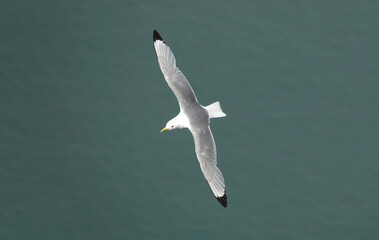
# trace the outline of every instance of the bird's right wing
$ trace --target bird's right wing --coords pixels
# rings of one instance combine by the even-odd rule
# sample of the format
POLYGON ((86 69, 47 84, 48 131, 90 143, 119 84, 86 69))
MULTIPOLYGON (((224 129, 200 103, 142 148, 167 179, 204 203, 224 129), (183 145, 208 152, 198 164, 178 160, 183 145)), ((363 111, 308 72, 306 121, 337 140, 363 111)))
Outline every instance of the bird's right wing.
POLYGON ((159 65, 167 83, 174 93, 178 101, 181 108, 185 108, 186 104, 197 103, 197 99, 194 93, 192 88, 184 75, 176 66, 176 61, 174 55, 171 50, 166 44, 156 30, 154 30, 153 37, 155 50, 158 58, 159 65))

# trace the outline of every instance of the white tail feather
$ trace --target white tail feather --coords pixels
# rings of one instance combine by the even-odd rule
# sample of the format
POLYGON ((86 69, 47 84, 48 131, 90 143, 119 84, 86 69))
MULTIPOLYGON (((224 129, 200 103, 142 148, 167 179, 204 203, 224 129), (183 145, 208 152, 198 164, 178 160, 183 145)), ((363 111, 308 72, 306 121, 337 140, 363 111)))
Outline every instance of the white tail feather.
POLYGON ((209 116, 209 118, 216 118, 225 117, 226 115, 222 110, 220 106, 220 104, 217 100, 217 102, 211 104, 207 106, 205 106, 205 108, 208 112, 209 116))

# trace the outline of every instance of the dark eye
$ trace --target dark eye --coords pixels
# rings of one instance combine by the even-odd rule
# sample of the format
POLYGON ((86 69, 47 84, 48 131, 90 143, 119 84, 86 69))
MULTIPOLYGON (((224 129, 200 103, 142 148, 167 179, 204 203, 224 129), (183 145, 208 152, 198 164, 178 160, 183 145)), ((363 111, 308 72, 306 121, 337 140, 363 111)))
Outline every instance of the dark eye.
POLYGON ((172 129, 174 126, 175 125, 172 125, 172 129))

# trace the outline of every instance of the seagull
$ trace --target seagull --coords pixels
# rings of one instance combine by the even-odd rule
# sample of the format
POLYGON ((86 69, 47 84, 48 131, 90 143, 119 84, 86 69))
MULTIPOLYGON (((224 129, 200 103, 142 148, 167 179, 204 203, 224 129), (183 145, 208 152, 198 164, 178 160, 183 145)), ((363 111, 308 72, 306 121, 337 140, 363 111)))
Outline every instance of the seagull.
POLYGON ((170 48, 165 42, 157 31, 153 30, 153 41, 159 65, 166 81, 178 100, 180 111, 178 115, 167 122, 166 126, 160 131, 188 128, 193 135, 195 146, 195 151, 203 174, 216 198, 223 207, 227 208, 227 198, 224 179, 222 174, 217 165, 217 155, 215 142, 209 124, 211 118, 216 118, 225 117, 226 115, 222 110, 218 101, 207 106, 202 106, 198 101, 193 90, 185 76, 176 65, 176 61, 173 53, 170 48))

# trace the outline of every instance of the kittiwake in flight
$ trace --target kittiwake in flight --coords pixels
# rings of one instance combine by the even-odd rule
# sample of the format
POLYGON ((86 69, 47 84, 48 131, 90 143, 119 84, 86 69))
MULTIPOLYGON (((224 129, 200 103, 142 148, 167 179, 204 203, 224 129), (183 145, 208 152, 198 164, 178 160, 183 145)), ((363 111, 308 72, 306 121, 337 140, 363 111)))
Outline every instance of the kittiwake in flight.
POLYGON ((227 198, 224 179, 222 174, 217 165, 217 155, 215 142, 209 124, 211 118, 216 118, 225 117, 226 115, 221 108, 219 102, 216 102, 207 106, 202 106, 198 101, 192 88, 186 78, 176 65, 176 61, 173 53, 156 30, 153 30, 153 41, 160 68, 168 85, 175 95, 179 103, 180 111, 178 115, 169 121, 161 131, 180 129, 184 128, 188 128, 193 135, 195 146, 195 151, 203 174, 216 198, 223 207, 227 207, 227 198))

